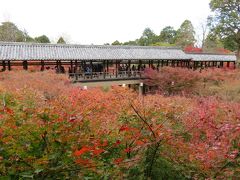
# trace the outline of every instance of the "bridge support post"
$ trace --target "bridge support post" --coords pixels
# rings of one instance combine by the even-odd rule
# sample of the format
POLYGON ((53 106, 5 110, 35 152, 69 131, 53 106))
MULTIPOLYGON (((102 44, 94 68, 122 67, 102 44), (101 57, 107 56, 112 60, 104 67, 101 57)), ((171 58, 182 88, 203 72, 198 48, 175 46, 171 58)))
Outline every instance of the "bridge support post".
POLYGON ((119 63, 116 59, 115 70, 115 76, 117 79, 118 75, 118 63, 119 63))
POLYGON ((230 65, 230 62, 227 62, 227 66, 229 69, 230 65))
POLYGON ((41 60, 41 71, 44 71, 44 62, 45 61, 41 60))
POLYGON ((11 63, 12 62, 8 61, 8 70, 11 71, 11 63))
POLYGON ((2 71, 4 71, 6 70, 6 62, 4 61, 2 61, 2 68, 3 66, 2 71))
POLYGON ((106 76, 106 75, 105 71, 106 73, 105 69, 106 67, 105 63, 106 65, 106 60, 104 60, 103 63, 103 77, 105 80, 106 76))
POLYGON ((23 61, 23 68, 24 70, 28 70, 28 63, 25 59, 25 61, 23 61))

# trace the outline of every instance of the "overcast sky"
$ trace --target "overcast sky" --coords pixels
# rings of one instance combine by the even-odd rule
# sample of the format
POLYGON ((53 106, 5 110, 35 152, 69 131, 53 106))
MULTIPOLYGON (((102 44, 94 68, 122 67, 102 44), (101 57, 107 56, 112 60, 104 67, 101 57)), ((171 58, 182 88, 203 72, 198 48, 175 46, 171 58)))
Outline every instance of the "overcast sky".
POLYGON ((0 22, 7 21, 13 21, 21 30, 26 29, 30 36, 37 36, 45 34, 54 42, 58 37, 63 35, 70 43, 89 44, 98 44, 111 43, 116 40, 118 40, 122 42, 139 38, 146 27, 150 27, 158 35, 163 27, 170 25, 177 29, 185 19, 190 19, 197 30, 200 26, 200 22, 204 21, 210 13, 209 6, 209 0, 0 0, 0 22))

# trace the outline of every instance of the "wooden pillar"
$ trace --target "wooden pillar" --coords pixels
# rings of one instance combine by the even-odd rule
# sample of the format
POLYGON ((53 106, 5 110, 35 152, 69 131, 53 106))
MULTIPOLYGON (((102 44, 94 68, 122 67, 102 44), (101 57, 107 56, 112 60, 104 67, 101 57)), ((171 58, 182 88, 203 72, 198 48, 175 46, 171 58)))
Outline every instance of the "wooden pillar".
POLYGON ((202 60, 200 64, 201 68, 203 68, 203 64, 202 60))
POLYGON ((70 69, 73 74, 73 61, 71 59, 70 64, 70 69))
POLYGON ((130 77, 130 76, 131 70, 130 72, 131 68, 131 60, 128 60, 128 77, 130 77))
POLYGON ((93 77, 93 64, 92 60, 90 60, 90 64, 91 74, 91 80, 93 77))
POLYGON ((208 67, 210 67, 210 61, 208 61, 208 67))
POLYGON ((3 66, 2 71, 4 71, 6 70, 6 62, 4 61, 2 61, 2 68, 3 66))
POLYGON ((205 60, 204 63, 205 69, 207 66, 207 62, 205 60))
POLYGON ((223 61, 220 62, 220 67, 223 67, 223 61))
POLYGON ((103 63, 103 77, 105 80, 106 76, 105 70, 106 64, 106 60, 104 60, 103 63))
POLYGON ((236 62, 234 60, 233 65, 234 70, 236 67, 236 62))
POLYGON ((41 60, 41 69, 39 70, 44 71, 44 62, 45 61, 41 60))
POLYGON ((77 72, 78 63, 76 59, 75 62, 74 73, 78 73, 77 72))
POLYGON ((118 61, 116 59, 116 63, 115 66, 116 64, 115 69, 115 75, 117 79, 118 75, 118 61))
POLYGON ((8 70, 11 71, 11 63, 12 62, 8 61, 8 70))
POLYGON ((230 65, 230 62, 227 62, 227 66, 229 69, 230 65))
POLYGON ((167 59, 166 64, 167 67, 169 65, 169 61, 167 59))
POLYGON ((108 59, 106 63, 107 65, 107 74, 109 71, 109 63, 108 59))
POLYGON ((161 61, 161 65, 163 68, 164 64, 164 60, 161 61))
POLYGON ((193 66, 195 71, 198 67, 198 63, 200 63, 198 61, 194 61, 194 65, 193 66))
POLYGON ((28 70, 28 63, 25 59, 23 62, 23 68, 24 70, 28 70))
POLYGON ((151 61, 149 59, 149 69, 151 66, 151 61))
POLYGON ((183 62, 184 61, 180 60, 180 67, 183 67, 183 62))
POLYGON ((142 60, 139 60, 139 67, 140 67, 139 71, 141 71, 142 67, 142 60))

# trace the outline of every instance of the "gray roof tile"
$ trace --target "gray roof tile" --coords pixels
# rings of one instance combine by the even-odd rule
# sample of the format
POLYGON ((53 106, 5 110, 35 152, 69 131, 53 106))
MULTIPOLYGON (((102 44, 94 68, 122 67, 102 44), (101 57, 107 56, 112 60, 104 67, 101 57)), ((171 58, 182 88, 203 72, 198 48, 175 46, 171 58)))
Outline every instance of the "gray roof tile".
POLYGON ((0 60, 120 60, 122 59, 126 60, 130 59, 135 60, 167 59, 192 59, 185 54, 182 50, 178 48, 168 47, 156 47, 134 46, 111 46, 89 45, 73 45, 69 44, 65 45, 59 44, 49 44, 15 43, 10 43, 0 42, 0 60))
POLYGON ((191 53, 193 54, 188 54, 190 58, 191 57, 193 61, 236 61, 237 59, 236 55, 232 54, 215 54, 205 53, 207 54, 201 53, 191 53))

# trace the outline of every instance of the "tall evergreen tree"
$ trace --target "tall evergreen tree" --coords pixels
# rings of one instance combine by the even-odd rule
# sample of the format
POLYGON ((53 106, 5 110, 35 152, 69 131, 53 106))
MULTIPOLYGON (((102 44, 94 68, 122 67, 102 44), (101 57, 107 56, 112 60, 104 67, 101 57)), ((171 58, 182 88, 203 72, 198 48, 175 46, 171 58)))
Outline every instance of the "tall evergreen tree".
POLYGON ((158 37, 157 36, 150 28, 146 28, 143 32, 142 36, 141 37, 138 41, 138 44, 142 46, 148 46, 153 44, 157 42, 158 41, 158 37))
POLYGON ((193 26, 191 22, 192 21, 186 20, 185 20, 177 31, 176 38, 176 45, 181 47, 183 48, 187 46, 192 45, 192 46, 194 45, 196 41, 195 36, 195 31, 193 26))
POLYGON ((110 45, 122 45, 122 43, 121 43, 117 40, 115 41, 110 45))
POLYGON ((57 44, 66 44, 65 39, 64 41, 63 37, 60 37, 57 42, 57 44))
POLYGON ((174 31, 174 28, 170 26, 166 26, 168 27, 163 28, 160 34, 159 38, 160 42, 164 43, 173 44, 175 43, 176 33, 177 33, 175 29, 174 31))

